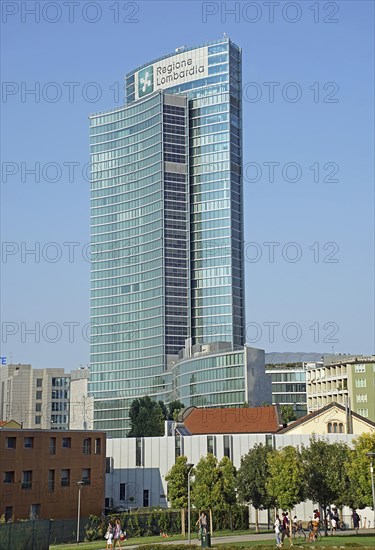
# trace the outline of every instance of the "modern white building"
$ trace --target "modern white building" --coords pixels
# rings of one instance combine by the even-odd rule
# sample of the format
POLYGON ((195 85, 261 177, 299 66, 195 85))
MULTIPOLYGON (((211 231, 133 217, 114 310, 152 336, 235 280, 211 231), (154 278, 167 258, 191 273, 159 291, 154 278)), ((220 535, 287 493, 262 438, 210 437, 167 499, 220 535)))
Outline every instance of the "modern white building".
MULTIPOLYGON (((185 455, 189 463, 196 464, 211 451, 219 460, 226 456, 231 459, 235 467, 239 468, 241 459, 254 445, 259 443, 271 445, 277 449, 290 445, 295 446, 308 445, 310 435, 288 434, 222 434, 218 435, 203 435, 138 438, 115 438, 107 440, 106 489, 106 507, 120 511, 135 508, 155 506, 167 507, 167 485, 165 478, 178 456, 185 455)), ((308 501, 297 506, 292 513, 307 521, 316 505, 308 501)), ((356 436, 352 434, 325 434, 316 437, 323 437, 330 442, 340 441, 350 444, 356 436)), ((368 508, 361 512, 373 525, 374 512, 368 508)), ((344 509, 344 521, 350 526, 350 509, 344 509)), ((267 524, 267 511, 263 511, 260 516, 261 523, 267 524)), ((256 516, 253 510, 252 522, 256 516)))
POLYGON ((29 364, 12 364, 3 366, 0 370, 0 420, 14 420, 20 423, 24 429, 69 429, 70 375, 60 368, 35 369, 29 364))

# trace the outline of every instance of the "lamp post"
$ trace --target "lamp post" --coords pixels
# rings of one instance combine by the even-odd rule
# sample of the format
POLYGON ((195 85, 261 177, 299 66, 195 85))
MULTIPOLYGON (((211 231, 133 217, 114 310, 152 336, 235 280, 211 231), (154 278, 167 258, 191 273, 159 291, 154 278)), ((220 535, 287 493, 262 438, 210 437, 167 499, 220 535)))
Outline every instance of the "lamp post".
POLYGON ((77 521, 77 534, 76 541, 77 545, 79 544, 80 532, 80 518, 81 498, 81 491, 83 484, 84 486, 84 480, 83 482, 82 480, 77 482, 78 488, 78 502, 77 521))
POLYGON ((194 466, 195 465, 191 463, 187 463, 186 466, 189 470, 188 471, 188 544, 190 545, 191 541, 191 537, 190 518, 190 510, 191 506, 190 501, 190 478, 192 470, 194 466))
POLYGON ((375 528, 375 497, 374 478, 373 458, 375 456, 375 452, 369 452, 365 454, 371 459, 370 466, 371 481, 372 495, 373 505, 374 519, 373 517, 374 526, 375 528))

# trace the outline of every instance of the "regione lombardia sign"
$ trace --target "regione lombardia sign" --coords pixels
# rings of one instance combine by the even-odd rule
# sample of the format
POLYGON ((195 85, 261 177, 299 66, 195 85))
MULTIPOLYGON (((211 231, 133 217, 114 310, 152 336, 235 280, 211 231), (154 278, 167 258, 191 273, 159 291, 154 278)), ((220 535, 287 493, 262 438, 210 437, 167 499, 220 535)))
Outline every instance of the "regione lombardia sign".
POLYGON ((135 76, 135 99, 139 99, 157 90, 169 88, 177 85, 207 77, 208 75, 208 47, 203 47, 193 50, 179 53, 174 56, 165 59, 148 66, 137 72, 135 76))

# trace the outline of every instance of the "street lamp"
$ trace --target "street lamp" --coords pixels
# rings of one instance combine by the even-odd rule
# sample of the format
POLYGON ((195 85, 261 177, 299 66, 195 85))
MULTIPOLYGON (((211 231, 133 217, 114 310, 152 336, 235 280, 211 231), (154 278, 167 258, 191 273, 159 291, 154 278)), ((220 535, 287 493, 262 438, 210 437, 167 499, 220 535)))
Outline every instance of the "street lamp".
POLYGON ((79 544, 80 532, 80 518, 81 498, 81 491, 83 484, 84 486, 84 480, 83 482, 82 480, 77 482, 78 488, 78 503, 77 522, 77 534, 76 541, 77 545, 79 544))
POLYGON ((375 528, 375 497, 374 478, 373 458, 375 456, 375 452, 369 452, 365 454, 371 459, 370 466, 371 481, 372 495, 373 505, 374 519, 373 517, 374 526, 375 528))
POLYGON ((188 471, 188 544, 190 545, 191 541, 191 537, 190 518, 190 510, 191 506, 190 501, 190 477, 194 464, 190 463, 187 463, 186 466, 189 470, 188 471))

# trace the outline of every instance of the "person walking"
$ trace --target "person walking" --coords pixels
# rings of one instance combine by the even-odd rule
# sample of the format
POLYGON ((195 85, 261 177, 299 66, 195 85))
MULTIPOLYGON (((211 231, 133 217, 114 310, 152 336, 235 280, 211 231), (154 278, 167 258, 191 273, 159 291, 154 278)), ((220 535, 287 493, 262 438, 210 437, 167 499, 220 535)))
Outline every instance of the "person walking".
POLYGON ((280 518, 278 514, 276 514, 276 518, 274 523, 274 527, 276 538, 276 543, 278 548, 280 548, 282 547, 281 536, 281 523, 280 518))
POLYGON ((282 527, 281 544, 283 545, 285 537, 289 538, 290 546, 293 546, 291 528, 290 520, 289 519, 288 512, 282 512, 282 527))
POLYGON ((353 527, 356 531, 356 534, 358 534, 358 532, 360 524, 360 517, 356 510, 353 510, 352 518, 353 522, 353 527))
POLYGON ((122 548, 121 543, 122 532, 120 519, 118 517, 115 522, 114 531, 114 548, 122 548))
POLYGON ((113 546, 112 544, 113 538, 113 527, 111 522, 109 522, 107 530, 105 535, 106 543, 106 550, 112 550, 113 546))

